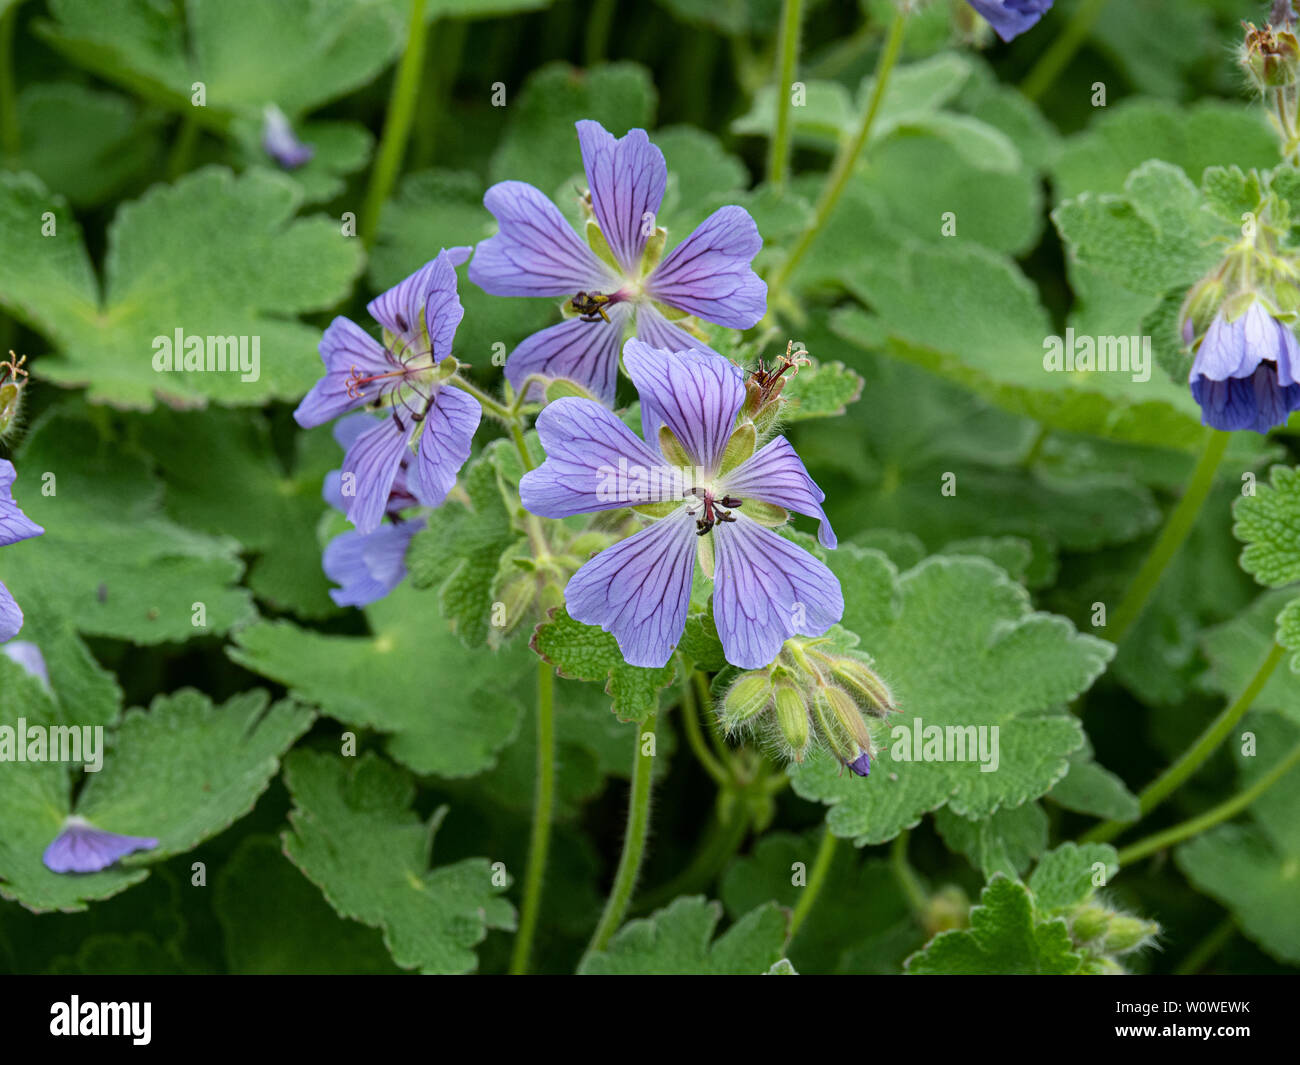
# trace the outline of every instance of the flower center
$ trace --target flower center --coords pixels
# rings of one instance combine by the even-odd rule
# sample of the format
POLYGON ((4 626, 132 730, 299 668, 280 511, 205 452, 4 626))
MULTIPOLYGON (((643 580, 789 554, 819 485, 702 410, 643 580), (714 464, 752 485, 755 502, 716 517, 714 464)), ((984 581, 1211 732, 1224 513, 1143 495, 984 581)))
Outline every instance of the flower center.
POLYGON ((743 500, 727 495, 718 497, 712 487, 694 487, 686 491, 686 497, 698 500, 698 510, 693 506, 689 507, 693 513, 699 514, 696 523, 697 535, 703 536, 711 532, 715 524, 733 522, 737 520, 730 510, 742 507, 743 500))

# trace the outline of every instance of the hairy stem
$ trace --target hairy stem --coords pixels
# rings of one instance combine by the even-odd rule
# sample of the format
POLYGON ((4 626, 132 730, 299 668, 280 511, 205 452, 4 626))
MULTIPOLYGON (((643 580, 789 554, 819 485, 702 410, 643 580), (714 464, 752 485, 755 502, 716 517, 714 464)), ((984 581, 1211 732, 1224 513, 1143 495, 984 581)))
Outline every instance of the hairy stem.
POLYGON ((1234 816, 1244 810, 1290 770, 1300 763, 1300 743, 1275 766, 1249 788, 1230 799, 1195 817, 1137 842, 1120 851, 1118 857, 1121 866, 1139 860, 1167 847, 1198 834, 1234 816))
POLYGON ((1183 495, 1170 513, 1156 541, 1118 607, 1114 611, 1105 629, 1105 637, 1117 645, 1145 608, 1164 572, 1187 538, 1213 485, 1215 474, 1224 456, 1230 437, 1229 433, 1215 430, 1209 435, 1183 495))
POLYGON ((689 746, 700 764, 720 787, 729 788, 732 784, 732 776, 723 762, 716 757, 708 749, 705 743, 699 717, 700 705, 695 693, 695 684, 693 676, 685 671, 686 665, 682 662, 683 676, 681 710, 681 718, 684 732, 689 746))
POLYGON ((361 223, 361 236, 367 249, 373 244, 383 206, 391 191, 404 155, 413 120, 420 82, 427 34, 424 22, 425 0, 411 0, 406 48, 395 76, 380 144, 363 203, 361 223))
POLYGON ((515 940, 510 967, 510 974, 523 974, 527 972, 540 909, 551 836, 555 789, 554 669, 549 663, 543 661, 538 663, 537 730, 537 773, 529 855, 519 927, 515 940))
POLYGON ((811 872, 792 914, 788 938, 792 941, 815 904, 824 886, 835 856, 838 840, 827 826, 824 830, 811 872))
POLYGON ((647 735, 653 742, 657 717, 652 713, 635 733, 633 773, 628 817, 622 852, 612 888, 593 936, 584 954, 583 960, 604 949, 622 922, 631 900, 643 859, 650 818, 650 800, 654 755, 644 753, 643 748, 647 735))
POLYGON ((1037 100, 1055 81, 1069 63, 1087 38, 1106 4, 1106 0, 1082 0, 1064 29, 1051 38, 1051 42, 1021 84, 1021 90, 1030 100, 1037 100))
MULTIPOLYGON (((1225 740, 1258 697, 1286 653, 1280 645, 1274 643, 1262 664, 1238 697, 1221 712, 1188 750, 1139 795, 1141 815, 1147 814, 1187 780, 1225 740)), ((1108 821, 1093 829, 1082 838, 1084 842, 1106 842, 1123 832, 1131 823, 1108 821)))
POLYGON ((891 847, 890 858, 891 869, 895 878, 918 922, 922 923, 927 907, 927 895, 906 856, 911 833, 905 829, 895 839, 891 847))
POLYGON ((852 137, 841 146, 814 210, 813 218, 789 254, 776 270, 769 281, 769 309, 775 307, 786 283, 826 225, 850 180, 857 160, 868 141, 900 52, 906 23, 906 14, 900 10, 892 22, 886 42, 876 66, 873 89, 868 105, 852 137))
POLYGON ((783 188, 788 179, 791 150, 791 93, 800 45, 800 33, 802 14, 802 0, 783 0, 782 15, 777 51, 776 72, 775 127, 769 146, 767 169, 768 182, 778 189, 783 188))

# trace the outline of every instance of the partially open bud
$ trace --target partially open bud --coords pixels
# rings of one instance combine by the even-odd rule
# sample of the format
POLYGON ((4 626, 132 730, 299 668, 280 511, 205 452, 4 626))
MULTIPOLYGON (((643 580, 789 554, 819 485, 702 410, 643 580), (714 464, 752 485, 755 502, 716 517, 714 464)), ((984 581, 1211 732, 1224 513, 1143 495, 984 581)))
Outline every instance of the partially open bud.
POLYGON ((1253 24, 1244 23, 1246 33, 1242 48, 1241 62, 1260 91, 1288 86, 1296 81, 1297 68, 1300 63, 1300 43, 1290 29, 1266 25, 1262 28, 1256 28, 1253 24))
POLYGON ((9 359, 0 363, 0 439, 4 439, 17 427, 27 375, 24 365, 26 361, 26 356, 18 357, 11 350, 9 359))

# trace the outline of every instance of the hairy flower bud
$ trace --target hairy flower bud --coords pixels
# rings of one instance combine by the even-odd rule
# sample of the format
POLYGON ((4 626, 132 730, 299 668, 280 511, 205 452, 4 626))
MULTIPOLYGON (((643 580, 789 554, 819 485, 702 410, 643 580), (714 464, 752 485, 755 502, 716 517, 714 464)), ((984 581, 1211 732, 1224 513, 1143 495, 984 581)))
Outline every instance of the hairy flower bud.
POLYGON ((18 357, 11 351, 8 361, 0 362, 0 440, 4 439, 17 427, 27 375, 24 365, 27 357, 18 357))
POLYGON ((752 671, 743 674, 731 685, 721 703, 721 720, 726 732, 731 733, 745 726, 771 707, 774 695, 770 677, 766 671, 752 671))
POLYGON ((777 681, 773 688, 777 725, 794 761, 802 762, 810 741, 810 726, 807 708, 802 695, 794 683, 784 678, 777 681))

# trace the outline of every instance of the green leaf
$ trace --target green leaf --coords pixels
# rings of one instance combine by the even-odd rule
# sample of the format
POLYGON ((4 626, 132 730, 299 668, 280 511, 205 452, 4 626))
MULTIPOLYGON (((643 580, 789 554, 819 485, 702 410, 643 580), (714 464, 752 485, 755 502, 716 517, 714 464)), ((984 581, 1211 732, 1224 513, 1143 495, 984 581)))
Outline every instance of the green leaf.
MULTIPOLYGON (((1009 260, 974 245, 911 245, 857 267, 843 278, 854 295, 874 312, 875 318, 850 307, 832 315, 832 329, 841 338, 867 349, 881 349, 968 388, 1003 408, 1054 428, 1143 443, 1192 448, 1204 439, 1198 410, 1188 391, 1156 372, 1143 381, 1140 362, 1130 360, 1128 371, 1046 370, 1054 331, 1030 281, 1009 260)), ((1136 342, 1124 335, 1124 351, 1136 342)))
POLYGON ((906 969, 909 974, 934 975, 1072 974, 1079 971, 1084 959, 1073 950, 1065 922, 1061 918, 1043 919, 1037 914, 1029 891, 1020 883, 997 873, 983 891, 979 905, 971 909, 971 928, 940 933, 923 950, 908 959, 906 969))
POLYGON ((18 125, 21 153, 13 157, 0 152, 0 163, 5 169, 31 172, 77 207, 101 204, 157 162, 161 151, 155 118, 142 118, 131 101, 116 94, 97 91, 75 83, 58 82, 28 85, 18 99, 18 125))
POLYGON ((300 628, 287 621, 260 622, 237 631, 229 656, 243 666, 286 685, 302 701, 318 706, 322 713, 354 728, 373 728, 387 735, 387 749, 392 756, 416 772, 454 778, 474 775, 495 764, 495 754, 515 737, 523 710, 520 699, 530 658, 520 647, 498 652, 466 650, 447 627, 438 610, 435 596, 402 586, 365 610, 373 635, 368 637, 334 635, 300 628))
POLYGON ((235 541, 184 528, 168 519, 161 508, 161 487, 135 452, 118 440, 104 437, 72 407, 48 411, 33 428, 20 453, 17 498, 30 518, 45 528, 45 535, 7 547, 3 560, 4 579, 18 599, 47 614, 64 618, 82 633, 153 644, 221 634, 254 616, 248 591, 234 586, 243 570, 235 541))
POLYGON ((292 181, 300 189, 304 205, 323 203, 334 199, 345 191, 348 177, 364 167, 370 159, 375 138, 367 128, 355 122, 305 121, 294 125, 295 136, 314 151, 306 163, 292 170, 281 171, 262 145, 263 119, 259 118, 241 118, 232 123, 232 135, 237 143, 241 170, 251 167, 262 167, 292 181))
POLYGON ((612 710, 620 720, 641 722, 658 710, 660 692, 673 682, 676 672, 675 659, 657 669, 632 666, 625 662, 614 636, 595 626, 586 625, 571 618, 563 608, 552 609, 535 631, 530 645, 536 653, 556 668, 558 675, 583 681, 604 682, 604 690, 612 699, 612 710))
POLYGON ((1262 108, 1212 99, 1202 100, 1187 107, 1164 101, 1133 98, 1096 111, 1091 126, 1068 141, 1055 169, 1054 183, 1058 200, 1068 200, 1084 192, 1120 194, 1130 172, 1149 159, 1159 159, 1182 169, 1195 183, 1207 167, 1218 165, 1266 168, 1276 164, 1278 157, 1276 134, 1269 128, 1262 108))
POLYGON ((1300 581, 1300 467, 1290 468, 1281 465, 1272 467, 1269 485, 1257 484, 1254 495, 1243 495, 1233 506, 1234 519, 1233 534, 1246 545, 1241 554, 1241 567, 1266 587, 1276 587, 1300 581))
POLYGON ((815 418, 835 417, 844 413, 848 405, 857 401, 861 396, 863 385, 862 377, 837 360, 801 367, 788 381, 781 394, 788 403, 781 410, 781 421, 786 423, 815 418))
MULTIPOLYGON (((840 774, 835 760, 822 756, 790 771, 797 794, 829 804, 827 823, 833 833, 861 845, 887 841, 931 811, 947 805, 957 815, 977 821, 1003 808, 1016 807, 1045 793, 1068 771, 1068 756, 1084 742, 1079 722, 1058 709, 1090 686, 1112 656, 1110 644, 1076 632, 1067 619, 1033 612, 1026 591, 989 563, 975 558, 932 557, 898 578, 882 556, 847 546, 828 554, 827 562, 842 582, 847 606, 842 625, 856 633, 888 682, 903 713, 890 719, 888 753, 881 755, 867 780, 840 774), (991 765, 992 729, 998 728, 998 768, 982 772, 979 755, 967 750, 964 760, 903 760, 901 754, 928 756, 912 749, 915 730, 936 728, 942 738, 951 727, 954 757, 957 735, 972 747, 979 728, 985 728, 985 764, 991 765)), ((946 743, 938 753, 947 758, 946 743)))
POLYGON ((677 975, 763 975, 781 959, 788 925, 788 914, 771 902, 756 908, 715 939, 714 932, 724 912, 721 905, 699 896, 680 898, 648 918, 631 921, 618 932, 605 950, 589 956, 578 971, 582 975, 647 975, 671 973, 677 975))
POLYGON ((1061 806, 1074 811, 1123 822, 1136 821, 1140 815, 1139 802, 1120 777, 1094 762, 1090 744, 1071 756, 1068 773, 1048 793, 1050 798, 1061 806))
POLYGON ((1123 196, 1083 194, 1059 205, 1051 215, 1073 259, 1117 281, 1131 291, 1157 297, 1174 288, 1186 288, 1211 269, 1223 255, 1225 245, 1214 238, 1228 236, 1240 227, 1239 217, 1230 225, 1205 209, 1206 202, 1200 191, 1177 166, 1154 159, 1134 170, 1126 180, 1123 196))
POLYGON ((230 405, 260 404, 270 398, 297 399, 319 376, 318 329, 296 322, 294 314, 325 309, 345 296, 362 263, 360 246, 326 218, 294 219, 301 193, 288 178, 259 168, 240 177, 210 167, 169 186, 154 186, 141 200, 121 206, 110 230, 102 297, 76 222, 60 198, 49 194, 33 176, 0 174, 0 241, 8 251, 0 265, 0 305, 53 342, 60 354, 32 361, 35 374, 66 386, 88 385, 91 401, 147 409, 160 397, 176 405, 202 405, 210 400, 230 405), (156 370, 155 358, 174 347, 177 329, 187 338, 201 338, 214 370, 156 370), (54 214, 55 235, 42 236, 45 213, 54 214), (247 371, 239 366, 241 337, 247 371))
POLYGON ((998 872, 1015 878, 1047 847, 1048 824, 1046 815, 1039 804, 1030 802, 1017 807, 1001 809, 981 820, 975 821, 958 816, 946 808, 935 812, 935 826, 950 849, 965 855, 986 878, 998 872))
POLYGON ((76 63, 155 101, 194 115, 195 119, 215 126, 233 114, 259 114, 266 103, 277 103, 291 118, 370 82, 388 65, 403 40, 400 24, 381 5, 361 0, 287 0, 271 5, 255 0, 191 0, 183 6, 136 0, 53 0, 50 6, 54 21, 37 23, 38 33, 76 63), (205 106, 190 107, 194 82, 206 85, 205 106))
MULTIPOLYGON (((1216 898, 1230 909, 1243 933, 1267 953, 1285 963, 1300 964, 1300 909, 1294 903, 1300 888, 1300 768, 1292 768, 1250 806, 1250 824, 1223 824, 1177 848, 1175 860, 1197 889, 1216 898)), ((1256 744, 1247 755, 1241 743, 1234 743, 1240 790, 1248 787, 1265 774, 1300 743, 1300 725, 1276 715, 1254 711, 1245 720, 1242 731, 1255 733, 1256 744)))
POLYGON ((1053 914, 1067 910, 1091 898, 1098 887, 1098 879, 1107 884, 1119 871, 1117 852, 1108 844, 1076 844, 1070 841, 1043 855, 1028 882, 1035 899, 1037 909, 1040 913, 1053 914))
POLYGON ((245 838, 219 871, 213 886, 213 908, 222 930, 229 971, 236 974, 344 975, 398 972, 376 930, 340 918, 317 891, 286 858, 277 839, 256 834, 245 838))
POLYGON ((1300 597, 1290 601, 1277 617, 1277 640, 1280 645, 1293 653, 1290 663, 1292 673, 1300 674, 1300 597))
POLYGON ((400 967, 431 975, 470 972, 478 966, 474 949, 491 929, 514 929, 514 912, 487 858, 468 858, 447 866, 430 868, 435 836, 448 810, 443 806, 425 823, 411 808, 416 791, 410 774, 369 753, 351 764, 332 755, 298 750, 286 761, 285 780, 295 806, 289 816, 291 828, 283 836, 285 852, 341 916, 381 929, 390 954, 400 967))
MULTIPOLYGON (((1237 697, 1257 673, 1278 633, 1281 612, 1293 599, 1294 591, 1286 589, 1264 593, 1247 609, 1231 620, 1207 631, 1201 641, 1211 667, 1201 679, 1202 686, 1230 700, 1237 697)), ((1276 669, 1252 704, 1255 708, 1280 712, 1300 725, 1300 676, 1286 669, 1276 669)))
MULTIPOLYGON (((187 688, 171 696, 158 696, 149 712, 134 709, 125 716, 97 773, 88 773, 74 807, 69 767, 61 762, 10 764, 0 776, 0 810, 5 824, 13 827, 0 842, 0 894, 37 911, 83 909, 86 901, 110 897, 149 875, 143 866, 192 849, 250 811, 279 768, 279 758, 311 724, 312 712, 285 702, 270 708, 265 691, 245 693, 216 708, 206 696, 187 688), (133 855, 101 872, 76 875, 55 874, 44 867, 42 854, 72 812, 111 832, 159 838, 158 848, 133 855)), ((14 728, 20 716, 30 725, 59 723, 61 718, 39 684, 8 659, 0 655, 0 723, 14 728)))

